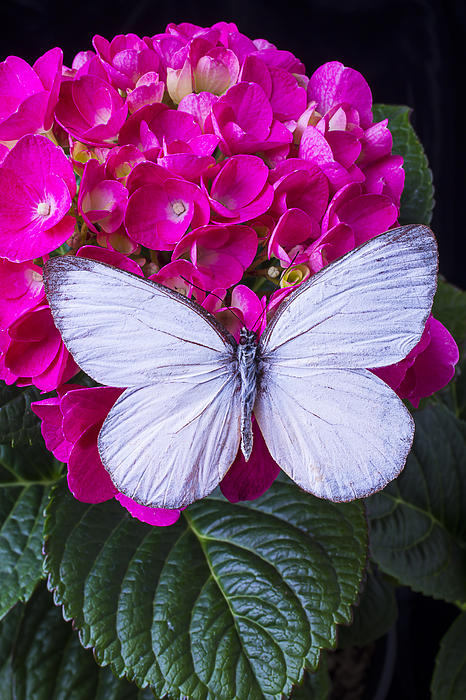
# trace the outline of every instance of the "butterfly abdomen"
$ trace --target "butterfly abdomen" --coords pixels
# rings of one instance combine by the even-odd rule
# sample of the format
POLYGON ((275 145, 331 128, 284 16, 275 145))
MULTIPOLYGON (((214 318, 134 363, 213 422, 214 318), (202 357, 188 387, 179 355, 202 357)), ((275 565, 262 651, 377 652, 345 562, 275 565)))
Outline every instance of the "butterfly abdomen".
POLYGON ((253 443, 252 423, 251 418, 256 396, 257 386, 257 360, 256 356, 257 348, 257 337, 255 333, 243 327, 240 332, 240 340, 237 351, 238 361, 238 369, 240 374, 241 386, 241 449, 247 462, 251 454, 253 443))

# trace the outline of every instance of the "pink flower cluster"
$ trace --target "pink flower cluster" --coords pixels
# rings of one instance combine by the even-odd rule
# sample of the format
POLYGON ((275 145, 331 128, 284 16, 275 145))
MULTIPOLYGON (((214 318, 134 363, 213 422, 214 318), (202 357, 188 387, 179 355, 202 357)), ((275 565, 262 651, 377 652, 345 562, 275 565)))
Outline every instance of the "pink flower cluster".
MULTIPOLYGON (((92 50, 78 53, 70 68, 63 66, 61 49, 51 49, 31 67, 20 58, 10 57, 0 64, 0 289, 0 375, 7 383, 32 384, 57 396, 34 403, 48 448, 67 465, 70 489, 79 500, 98 502, 114 497, 134 516, 152 524, 166 525, 176 521, 180 512, 143 508, 116 491, 101 463, 97 449, 97 432, 120 391, 111 387, 85 387, 67 382, 79 371, 54 326, 43 288, 42 265, 50 255, 75 255, 99 259, 182 292, 212 312, 238 337, 241 323, 250 328, 261 318, 260 333, 286 294, 330 262, 397 223, 404 181, 403 158, 394 154, 387 120, 373 123, 371 91, 360 73, 335 61, 322 65, 309 78, 298 58, 262 39, 252 41, 230 23, 220 22, 206 29, 192 24, 169 25, 164 33, 142 38, 132 34, 116 36, 110 41, 95 35, 92 50)), ((421 341, 400 364, 376 372, 401 395, 415 404, 450 381, 458 355, 454 341, 441 323, 431 318, 421 341)), ((256 425, 254 451, 247 466, 240 454, 220 486, 230 501, 256 498, 270 486, 278 472, 256 425)))

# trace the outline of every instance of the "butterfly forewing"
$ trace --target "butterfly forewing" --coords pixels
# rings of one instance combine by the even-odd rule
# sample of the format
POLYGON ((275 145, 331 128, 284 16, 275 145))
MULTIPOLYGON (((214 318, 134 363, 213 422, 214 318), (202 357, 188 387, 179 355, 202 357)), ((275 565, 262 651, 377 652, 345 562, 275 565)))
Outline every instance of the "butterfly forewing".
POLYGON ((115 387, 141 386, 160 381, 168 377, 190 377, 193 383, 226 365, 231 366, 235 359, 235 343, 227 331, 199 306, 168 288, 97 261, 73 257, 62 257, 50 260, 46 265, 46 281, 47 295, 55 323, 67 347, 80 367, 98 382, 115 387))
POLYGON ((273 362, 316 367, 371 368, 393 364, 403 359, 420 339, 431 308, 436 286, 436 277, 438 264, 436 243, 432 232, 426 226, 405 226, 381 234, 324 268, 285 299, 261 339, 261 353, 273 362))

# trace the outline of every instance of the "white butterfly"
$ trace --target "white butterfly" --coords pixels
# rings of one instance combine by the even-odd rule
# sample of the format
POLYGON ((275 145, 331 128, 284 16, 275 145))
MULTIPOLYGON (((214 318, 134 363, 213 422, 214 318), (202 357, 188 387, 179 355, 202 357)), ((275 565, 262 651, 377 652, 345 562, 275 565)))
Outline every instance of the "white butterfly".
POLYGON ((433 233, 425 226, 405 226, 379 235, 321 270, 284 300, 258 342, 252 332, 244 330, 239 344, 219 322, 199 305, 168 288, 97 261, 73 257, 56 257, 46 263, 46 289, 56 326, 79 366, 100 384, 126 388, 109 413, 97 439, 102 462, 119 491, 147 507, 181 508, 210 493, 220 482, 235 459, 240 444, 247 459, 252 448, 251 415, 252 409, 271 454, 280 467, 304 490, 336 502, 364 497, 384 487, 403 467, 413 439, 414 422, 399 398, 384 382, 367 370, 403 360, 420 338, 431 307, 436 286, 437 250, 433 233))

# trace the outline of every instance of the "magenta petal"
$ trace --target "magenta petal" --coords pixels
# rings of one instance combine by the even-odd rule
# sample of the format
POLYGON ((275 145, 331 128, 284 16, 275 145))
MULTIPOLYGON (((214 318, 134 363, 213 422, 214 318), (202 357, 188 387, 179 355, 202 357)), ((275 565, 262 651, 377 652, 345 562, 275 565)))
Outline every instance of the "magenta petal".
POLYGON ((361 144, 358 138, 348 131, 329 131, 326 135, 327 140, 332 150, 335 160, 348 169, 357 159, 361 151, 361 144))
POLYGON ((79 370, 79 368, 67 350, 63 343, 61 343, 57 353, 45 370, 39 374, 32 377, 32 383, 42 391, 51 391, 55 389, 61 384, 72 378, 79 370))
POLYGON ((65 437, 71 442, 75 442, 87 428, 95 424, 101 425, 115 402, 121 394, 123 390, 111 387, 85 387, 66 394, 62 400, 61 407, 63 415, 63 428, 65 437))
POLYGON ((402 359, 402 361, 392 365, 370 370, 377 376, 389 385, 392 389, 396 390, 403 380, 406 374, 407 369, 407 365, 402 359))
POLYGON ((342 205, 338 210, 338 216, 340 220, 351 227, 355 236, 356 245, 360 245, 376 235, 389 229, 397 220, 398 212, 397 208, 388 197, 383 195, 368 194, 358 196, 342 205))
POLYGON ((8 369, 19 376, 35 377, 47 370, 58 352, 62 341, 60 336, 53 323, 49 307, 32 312, 27 312, 10 327, 10 336, 19 338, 9 346, 5 356, 5 364, 8 369), (37 324, 44 325, 40 330, 40 337, 36 337, 37 329, 37 324))
POLYGON ((169 180, 159 185, 146 185, 140 188, 130 196, 125 217, 125 227, 130 237, 141 244, 157 250, 169 250, 173 248, 187 230, 193 218, 194 212, 194 206, 192 198, 192 192, 188 190, 188 184, 178 180, 169 180))
POLYGON ((266 299, 264 296, 261 300, 248 286, 239 284, 232 290, 231 305, 234 309, 238 309, 241 313, 245 327, 256 332, 259 337, 265 328, 266 322, 266 315, 265 311, 266 305, 266 299))
POLYGON ((13 141, 19 139, 25 135, 32 134, 44 130, 44 123, 49 99, 49 95, 46 91, 42 91, 27 98, 20 104, 16 112, 0 124, 0 139, 3 141, 13 141))
POLYGON ((213 182, 211 192, 211 197, 224 205, 227 209, 236 210, 249 204, 262 190, 267 181, 268 175, 268 168, 260 158, 249 155, 237 155, 229 158, 213 182))
POLYGON ((235 460, 220 484, 223 495, 232 503, 247 500, 253 500, 261 496, 272 484, 278 475, 280 469, 271 457, 257 423, 253 418, 253 430, 254 440, 252 453, 248 463, 240 451, 235 460))
POLYGON ((118 492, 101 462, 97 446, 97 440, 101 425, 93 425, 83 433, 74 445, 70 453, 68 463, 68 485, 75 498, 81 501, 89 503, 100 503, 113 497, 118 492))
POLYGON ((86 245, 80 248, 76 253, 76 257, 81 257, 100 261, 137 275, 143 278, 143 273, 139 265, 134 260, 119 252, 98 246, 86 245))
POLYGON ((287 210, 280 218, 269 240, 268 253, 269 257, 276 257, 289 265, 291 261, 288 251, 296 245, 303 243, 313 236, 315 232, 312 219, 303 211, 296 208, 292 208, 287 210))
POLYGON ((356 108, 359 113, 362 128, 366 128, 372 124, 372 97, 370 89, 366 81, 358 71, 347 67, 337 61, 333 61, 320 66, 311 77, 308 86, 308 99, 317 101, 317 110, 323 115, 334 106, 344 102, 356 108))
POLYGON ((430 341, 426 348, 416 357, 414 362, 408 370, 406 378, 399 388, 400 396, 408 398, 416 408, 421 398, 429 396, 445 386, 452 379, 459 356, 458 348, 453 338, 447 329, 436 319, 431 316, 426 324, 426 328, 430 335, 430 341))
POLYGON ((6 328, 25 311, 35 307, 45 294, 42 275, 42 268, 30 262, 20 263, 13 263, 5 259, 0 259, 0 328, 6 328))
POLYGON ((31 403, 31 409, 41 420, 41 432, 48 450, 52 452, 59 461, 66 462, 70 452, 72 444, 65 439, 62 428, 62 414, 60 410, 60 397, 55 397, 31 403))
POLYGON ((365 170, 365 176, 364 189, 367 193, 382 194, 391 198, 397 206, 399 206, 405 180, 405 172, 403 168, 403 157, 395 155, 389 155, 368 166, 365 170))
POLYGON ((181 509, 173 509, 153 508, 141 505, 121 493, 116 493, 115 497, 123 507, 127 509, 131 516, 143 522, 153 526, 169 526, 173 524, 180 518, 181 509))

